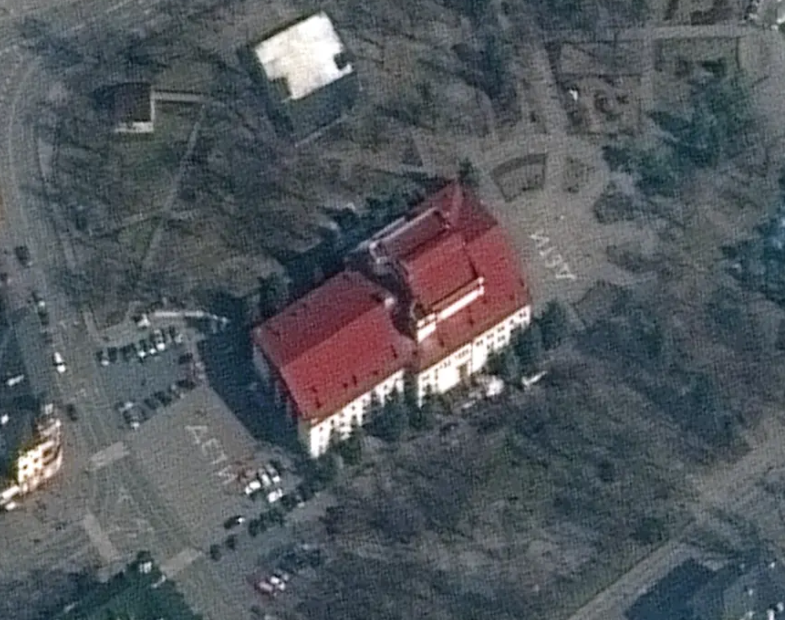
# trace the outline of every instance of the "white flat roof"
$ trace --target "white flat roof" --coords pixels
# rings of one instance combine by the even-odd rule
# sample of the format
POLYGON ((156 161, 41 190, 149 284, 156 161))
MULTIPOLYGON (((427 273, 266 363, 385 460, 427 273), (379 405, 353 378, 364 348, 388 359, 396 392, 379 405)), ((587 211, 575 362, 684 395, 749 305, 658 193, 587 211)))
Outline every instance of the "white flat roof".
POLYGON ((337 80, 352 73, 354 67, 348 62, 342 69, 336 65, 335 57, 345 49, 329 17, 323 11, 305 19, 259 43, 253 51, 269 80, 285 79, 291 100, 301 99, 337 80))

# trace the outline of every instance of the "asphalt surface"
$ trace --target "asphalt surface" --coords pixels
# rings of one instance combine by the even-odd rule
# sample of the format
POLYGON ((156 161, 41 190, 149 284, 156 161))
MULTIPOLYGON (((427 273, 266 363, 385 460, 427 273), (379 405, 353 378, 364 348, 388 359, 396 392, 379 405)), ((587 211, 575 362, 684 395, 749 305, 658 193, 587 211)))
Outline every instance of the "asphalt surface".
MULTIPOLYGON (((109 414, 113 408, 106 380, 95 360, 95 349, 102 344, 93 340, 80 312, 72 306, 56 280, 70 257, 53 225, 49 208, 39 190, 42 184, 36 131, 32 122, 56 77, 46 74, 37 61, 22 48, 17 30, 11 21, 0 21, 0 138, 0 188, 3 200, 0 242, 5 249, 24 244, 29 246, 35 265, 23 270, 8 260, 13 279, 13 298, 20 304, 34 288, 47 300, 52 323, 53 348, 63 353, 69 370, 56 378, 61 401, 78 403, 82 419, 68 430, 72 451, 91 455, 123 440, 126 433, 109 414)), ((70 472, 79 484, 63 485, 72 494, 59 497, 63 507, 73 514, 77 501, 84 507, 82 515, 94 515, 118 550, 117 565, 108 568, 118 568, 136 549, 147 547, 161 563, 193 547, 187 531, 147 480, 131 454, 103 468, 70 472), (124 515, 125 523, 110 522, 118 512, 124 515)), ((50 568, 60 566, 65 558, 73 559, 84 552, 85 531, 80 518, 61 523, 52 516, 39 518, 37 544, 4 544, 4 555, 12 557, 19 572, 25 567, 50 568)), ((64 29, 81 29, 86 22, 106 20, 114 28, 136 28, 157 17, 151 9, 157 0, 89 0, 59 4, 51 0, 45 8, 41 0, 34 4, 48 20, 51 14, 64 29)), ((206 593, 203 614, 216 620, 248 618, 249 610, 226 591, 214 565, 198 559, 182 572, 188 590, 206 593)), ((7 516, 13 519, 29 517, 29 513, 7 516)), ((205 550, 192 550, 192 557, 205 550)))
MULTIPOLYGON (((178 363, 178 358, 186 352, 185 345, 175 345, 148 358, 141 364, 135 356, 127 362, 120 358, 117 362, 104 367, 100 366, 100 375, 106 387, 107 396, 114 404, 132 402, 143 406, 143 400, 158 392, 167 392, 171 386, 187 376, 186 366, 178 363)), ((124 427, 122 416, 119 414, 114 416, 114 422, 124 427)), ((159 407, 155 413, 160 412, 164 407, 159 407)), ((145 408, 146 413, 150 410, 145 408)))

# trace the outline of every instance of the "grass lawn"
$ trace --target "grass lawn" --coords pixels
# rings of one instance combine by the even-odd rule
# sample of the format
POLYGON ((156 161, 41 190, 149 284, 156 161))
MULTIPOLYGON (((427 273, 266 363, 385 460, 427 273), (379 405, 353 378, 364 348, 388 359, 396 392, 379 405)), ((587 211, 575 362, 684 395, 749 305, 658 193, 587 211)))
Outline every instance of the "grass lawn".
POLYGON ((118 210, 111 216, 116 221, 135 215, 154 212, 162 208, 168 195, 186 148, 189 136, 200 110, 196 105, 158 104, 156 112, 155 130, 153 134, 118 136, 107 164, 109 175, 116 179, 120 198, 114 207, 118 210))
POLYGON ((119 234, 118 241, 131 259, 141 261, 144 257, 157 225, 158 225, 158 218, 151 218, 142 222, 130 225, 124 228, 119 234))
POLYGON ((191 611, 180 594, 171 582, 156 583, 160 576, 159 570, 155 568, 149 573, 140 573, 135 562, 124 572, 117 575, 108 582, 95 584, 88 593, 69 610, 57 616, 57 620, 102 620, 118 618, 166 618, 170 620, 201 620, 198 616, 191 611))

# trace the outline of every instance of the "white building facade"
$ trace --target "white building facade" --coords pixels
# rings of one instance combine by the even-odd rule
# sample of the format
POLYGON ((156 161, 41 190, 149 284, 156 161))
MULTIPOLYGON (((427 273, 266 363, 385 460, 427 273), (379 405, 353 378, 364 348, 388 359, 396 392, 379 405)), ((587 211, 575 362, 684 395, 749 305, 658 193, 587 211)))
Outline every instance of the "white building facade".
POLYGON ((512 335, 518 330, 526 329, 531 321, 531 306, 527 305, 515 312, 445 358, 416 374, 414 378, 420 402, 429 392, 433 394, 444 394, 467 380, 473 375, 482 371, 492 353, 499 351, 510 345, 512 335))
POLYGON ((411 386, 420 405, 427 394, 443 394, 466 382, 485 368, 491 354, 509 345, 513 334, 529 326, 532 314, 530 297, 516 258, 496 221, 456 183, 430 199, 408 219, 402 218, 358 248, 358 267, 348 266, 345 273, 332 279, 273 318, 254 328, 254 365, 274 407, 286 413, 296 427, 299 441, 314 459, 326 453, 334 439, 345 439, 354 428, 366 424, 373 401, 383 404, 390 395, 411 386))

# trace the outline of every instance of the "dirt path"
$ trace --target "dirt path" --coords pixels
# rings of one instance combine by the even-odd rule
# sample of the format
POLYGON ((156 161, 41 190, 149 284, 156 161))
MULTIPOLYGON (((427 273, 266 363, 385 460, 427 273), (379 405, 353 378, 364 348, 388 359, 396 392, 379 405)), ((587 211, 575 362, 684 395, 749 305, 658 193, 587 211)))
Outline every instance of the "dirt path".
MULTIPOLYGON (((697 525, 711 519, 712 508, 730 512, 745 510, 756 502, 756 484, 769 471, 785 465, 785 453, 782 449, 785 439, 785 425, 775 416, 771 416, 771 421, 765 424, 750 453, 734 464, 697 475, 692 479, 698 496, 691 508, 696 521, 677 537, 641 562, 571 616, 570 620, 622 620, 625 612, 633 602, 659 579, 696 552, 683 542, 697 525)), ((767 132, 772 137, 773 157, 782 157, 785 153, 784 133, 779 120, 785 107, 781 94, 785 89, 785 46, 779 33, 757 29, 735 24, 692 27, 687 26, 642 28, 624 31, 621 40, 642 40, 651 56, 657 39, 712 37, 741 37, 740 56, 744 68, 751 72, 758 71, 760 80, 754 97, 763 116, 772 122, 767 132)), ((643 101, 649 108, 654 101, 651 80, 643 77, 643 101)), ((650 65, 648 75, 654 69, 650 65)))

